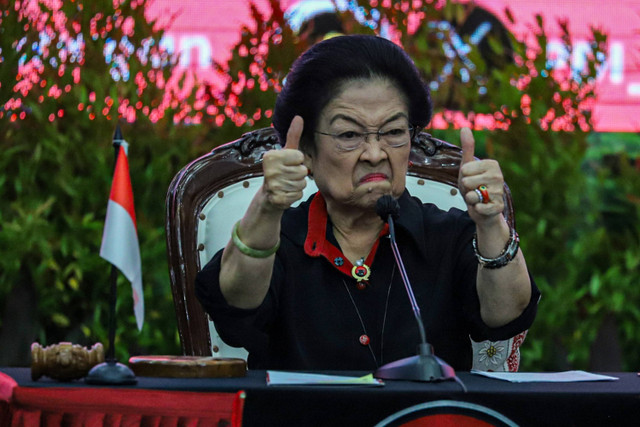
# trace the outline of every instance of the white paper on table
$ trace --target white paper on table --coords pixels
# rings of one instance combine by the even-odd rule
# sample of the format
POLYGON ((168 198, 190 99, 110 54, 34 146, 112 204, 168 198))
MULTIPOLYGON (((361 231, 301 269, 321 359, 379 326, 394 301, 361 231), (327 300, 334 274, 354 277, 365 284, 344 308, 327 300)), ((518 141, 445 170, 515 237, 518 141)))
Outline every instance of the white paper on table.
POLYGON ((538 373, 526 372, 491 372, 472 370, 471 373, 497 379, 516 383, 517 382, 573 382, 596 381, 614 381, 619 378, 599 374, 595 374, 584 371, 578 370, 559 372, 538 373))
POLYGON ((384 381, 375 378, 370 374, 360 377, 334 375, 314 374, 295 372, 276 371, 268 370, 266 378, 267 380, 267 385, 349 385, 372 386, 384 386, 384 381))

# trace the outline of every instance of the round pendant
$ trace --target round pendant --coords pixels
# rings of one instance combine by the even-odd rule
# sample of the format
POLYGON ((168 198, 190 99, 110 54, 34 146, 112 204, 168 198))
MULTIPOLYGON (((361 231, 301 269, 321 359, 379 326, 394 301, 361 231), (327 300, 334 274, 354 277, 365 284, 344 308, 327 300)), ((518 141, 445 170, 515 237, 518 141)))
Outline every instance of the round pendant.
POLYGON ((363 263, 364 264, 353 266, 351 273, 354 278, 359 282, 368 280, 371 273, 370 269, 367 265, 363 263))

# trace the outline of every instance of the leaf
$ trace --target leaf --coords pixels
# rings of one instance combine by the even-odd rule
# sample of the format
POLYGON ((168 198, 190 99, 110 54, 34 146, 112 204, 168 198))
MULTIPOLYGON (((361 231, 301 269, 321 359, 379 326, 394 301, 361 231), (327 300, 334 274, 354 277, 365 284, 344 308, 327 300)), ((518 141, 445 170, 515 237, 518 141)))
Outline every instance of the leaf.
POLYGON ((69 326, 70 322, 68 317, 61 313, 53 313, 51 319, 56 325, 61 327, 65 327, 69 326))
POLYGON ((600 289, 602 285, 602 283, 599 276, 597 275, 593 275, 589 284, 589 286, 590 292, 593 297, 597 296, 600 289))

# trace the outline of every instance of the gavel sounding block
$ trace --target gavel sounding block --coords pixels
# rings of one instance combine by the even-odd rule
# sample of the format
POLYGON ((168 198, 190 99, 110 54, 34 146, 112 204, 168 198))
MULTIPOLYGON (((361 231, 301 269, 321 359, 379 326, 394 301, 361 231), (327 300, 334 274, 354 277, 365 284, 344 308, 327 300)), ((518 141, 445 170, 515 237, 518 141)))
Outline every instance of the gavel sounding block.
POLYGON ((129 366, 137 376, 150 377, 191 378, 212 378, 245 377, 247 368, 245 360, 237 358, 221 358, 194 356, 160 356, 137 356, 129 358, 129 366))

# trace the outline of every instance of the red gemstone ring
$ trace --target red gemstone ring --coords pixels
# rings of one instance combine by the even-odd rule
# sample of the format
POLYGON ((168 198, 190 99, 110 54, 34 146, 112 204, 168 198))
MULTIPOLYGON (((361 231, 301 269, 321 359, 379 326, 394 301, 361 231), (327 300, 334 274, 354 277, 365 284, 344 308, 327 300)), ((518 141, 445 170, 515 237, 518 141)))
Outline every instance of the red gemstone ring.
POLYGON ((490 199, 487 186, 485 185, 480 185, 475 191, 477 194, 479 198, 479 203, 481 203, 486 204, 490 202, 490 199))

